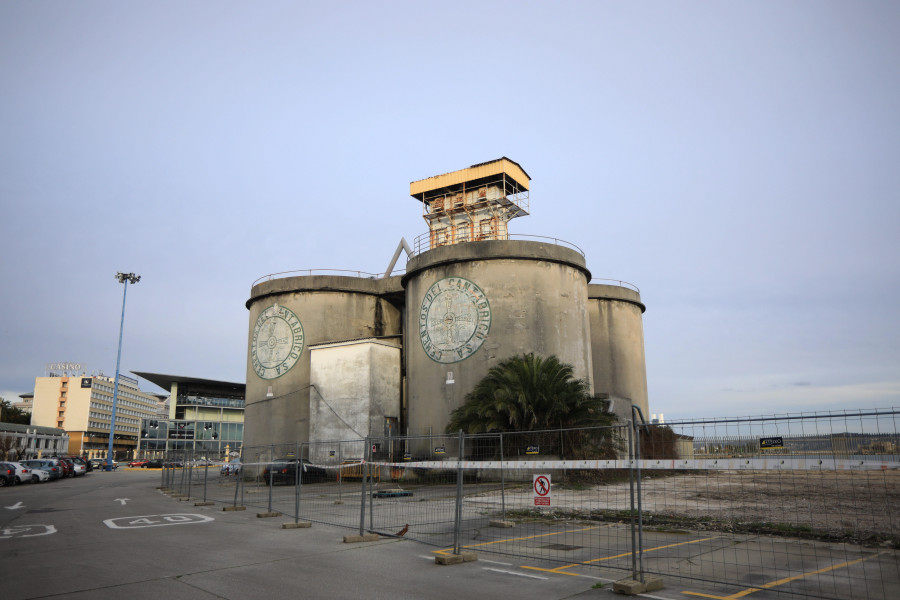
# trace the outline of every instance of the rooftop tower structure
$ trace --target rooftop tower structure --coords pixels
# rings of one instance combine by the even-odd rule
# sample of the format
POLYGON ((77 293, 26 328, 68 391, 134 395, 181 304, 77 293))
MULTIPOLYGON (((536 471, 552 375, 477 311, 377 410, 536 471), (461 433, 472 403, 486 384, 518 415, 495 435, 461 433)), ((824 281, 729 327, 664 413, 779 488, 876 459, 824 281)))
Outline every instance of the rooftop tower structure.
POLYGON ((428 233, 416 239, 416 253, 442 246, 475 241, 508 239, 507 222, 515 217, 529 215, 529 176, 519 164, 503 156, 496 160, 477 164, 463 169, 410 183, 410 195, 423 203, 423 216, 429 227, 428 233))

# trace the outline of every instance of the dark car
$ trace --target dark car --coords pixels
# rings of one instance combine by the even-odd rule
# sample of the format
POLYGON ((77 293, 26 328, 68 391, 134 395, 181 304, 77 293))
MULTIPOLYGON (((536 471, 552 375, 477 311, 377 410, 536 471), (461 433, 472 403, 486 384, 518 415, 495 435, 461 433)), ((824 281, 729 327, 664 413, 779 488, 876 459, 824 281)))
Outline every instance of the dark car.
POLYGON ((148 460, 141 465, 141 468, 163 468, 163 461, 160 459, 151 459, 153 460, 148 460))
POLYGON ((57 461, 48 459, 33 459, 22 462, 26 465, 33 469, 40 469, 48 472, 50 481, 64 477, 63 472, 57 461))
MULTIPOLYGON (((270 482, 270 473, 272 483, 284 483, 292 485, 296 483, 296 475, 298 468, 298 460, 295 458, 282 458, 274 461, 266 466, 263 473, 264 483, 270 482)), ((308 459, 303 459, 300 468, 302 469, 301 480, 302 483, 309 483, 325 481, 327 478, 327 472, 324 468, 313 465, 308 459)))
POLYGON ((51 458, 50 461, 57 465, 60 470, 62 477, 74 477, 74 468, 72 464, 60 458, 51 458))
POLYGON ((16 470, 11 464, 0 462, 0 487, 5 486, 13 486, 16 482, 16 470))

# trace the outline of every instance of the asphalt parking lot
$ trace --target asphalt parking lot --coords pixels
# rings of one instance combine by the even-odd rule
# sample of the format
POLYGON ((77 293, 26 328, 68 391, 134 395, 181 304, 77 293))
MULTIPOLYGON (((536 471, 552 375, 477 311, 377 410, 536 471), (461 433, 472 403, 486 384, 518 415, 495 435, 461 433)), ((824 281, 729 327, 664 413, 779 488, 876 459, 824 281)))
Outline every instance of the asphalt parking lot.
MULTIPOLYGON (((571 598, 614 598, 611 582, 622 577, 621 570, 606 570, 601 566, 570 565, 483 552, 475 562, 451 566, 434 565, 435 554, 446 550, 408 540, 390 538, 375 542, 345 544, 343 538, 354 530, 317 524, 308 529, 282 529, 289 518, 257 518, 258 509, 226 513, 221 506, 195 506, 193 501, 179 501, 159 492, 159 471, 119 469, 46 484, 31 484, 0 489, 0 574, 6 599, 43 598, 223 598, 241 600, 258 596, 320 598, 444 598, 497 597, 541 600, 571 598)), ((643 596, 654 598, 727 597, 717 586, 677 579, 666 582, 666 588, 643 596)), ((508 530, 492 532, 490 543, 529 543, 508 530)), ((752 591, 753 599, 779 598, 774 590, 752 591)), ((764 564, 756 576, 766 579, 764 564)), ((700 541, 714 549, 715 540, 700 541)), ((621 557, 594 557, 599 561, 621 557)))

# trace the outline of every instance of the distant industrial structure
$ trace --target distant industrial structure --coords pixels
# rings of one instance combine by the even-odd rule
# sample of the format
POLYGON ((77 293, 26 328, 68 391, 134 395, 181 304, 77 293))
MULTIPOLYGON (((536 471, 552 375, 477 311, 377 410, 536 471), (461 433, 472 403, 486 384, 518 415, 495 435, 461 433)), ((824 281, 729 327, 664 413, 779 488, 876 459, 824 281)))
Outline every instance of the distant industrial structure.
POLYGON ((409 256, 403 275, 390 274, 401 248, 383 276, 358 274, 351 276, 311 271, 299 276, 269 277, 253 285, 246 305, 250 316, 244 445, 249 446, 283 442, 360 439, 370 435, 443 433, 452 412, 491 367, 516 354, 554 355, 573 366, 576 376, 587 380, 593 393, 610 399, 613 411, 623 419, 631 418, 632 403, 649 416, 642 321, 645 308, 637 288, 619 281, 593 282, 583 253, 576 246, 554 238, 510 235, 508 221, 530 213, 530 178, 520 165, 506 157, 410 183, 410 195, 421 203, 428 230, 410 246, 400 243, 409 256))

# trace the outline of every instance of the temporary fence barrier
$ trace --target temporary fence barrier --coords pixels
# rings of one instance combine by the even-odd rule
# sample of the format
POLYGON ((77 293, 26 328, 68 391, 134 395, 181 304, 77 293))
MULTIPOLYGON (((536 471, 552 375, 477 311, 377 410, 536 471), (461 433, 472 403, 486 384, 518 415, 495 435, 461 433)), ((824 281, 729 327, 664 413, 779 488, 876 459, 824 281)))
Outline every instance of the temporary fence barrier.
POLYGON ((446 434, 244 447, 240 462, 200 468, 192 456, 168 456, 162 485, 209 501, 257 508, 266 512, 386 536, 405 537, 453 553, 471 550, 538 561, 530 569, 572 574, 590 572, 609 578, 657 576, 686 579, 723 587, 722 595, 763 590, 837 600, 900 597, 900 434, 896 425, 900 410, 883 410, 695 420, 647 424, 636 411, 634 421, 621 426, 472 435, 446 434))

